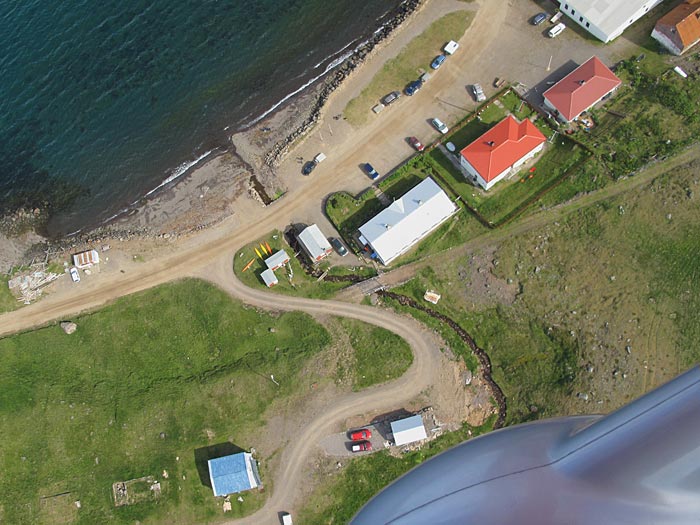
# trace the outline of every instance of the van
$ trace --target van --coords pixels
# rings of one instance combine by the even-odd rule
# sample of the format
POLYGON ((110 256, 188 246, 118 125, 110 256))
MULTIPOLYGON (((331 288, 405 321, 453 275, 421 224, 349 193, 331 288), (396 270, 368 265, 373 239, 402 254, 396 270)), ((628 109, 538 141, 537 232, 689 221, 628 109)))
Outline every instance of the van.
POLYGON ((553 38, 557 36, 563 32, 566 27, 564 23, 559 23, 551 28, 548 32, 548 37, 553 38))

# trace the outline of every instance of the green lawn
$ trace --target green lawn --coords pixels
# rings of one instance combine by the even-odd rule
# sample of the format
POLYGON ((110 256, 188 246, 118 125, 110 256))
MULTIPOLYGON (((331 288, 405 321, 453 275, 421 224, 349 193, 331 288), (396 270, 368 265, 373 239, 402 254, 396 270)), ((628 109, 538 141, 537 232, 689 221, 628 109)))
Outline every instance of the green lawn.
MULTIPOLYGON (((460 10, 448 14, 433 22, 424 32, 413 39, 395 58, 388 60, 381 70, 376 74, 368 86, 355 98, 349 102, 343 113, 348 122, 356 126, 365 123, 371 115, 371 108, 377 104, 383 96, 392 91, 401 91, 411 81, 417 79, 421 71, 429 69, 430 62, 440 53, 443 46, 450 40, 458 40, 462 37, 469 26, 474 16, 472 12, 460 10)), ((449 60, 444 67, 449 67, 449 60)))
POLYGON ((521 121, 526 118, 530 118, 534 112, 525 102, 512 91, 509 91, 499 98, 500 100, 508 111, 519 120, 521 121))
MULTIPOLYGON (((341 289, 346 287, 351 283, 345 282, 334 282, 327 280, 319 280, 315 277, 306 274, 291 248, 286 243, 281 232, 274 231, 239 250, 234 260, 234 272, 245 285, 255 288, 264 288, 265 286, 260 275, 266 268, 263 260, 269 256, 262 252, 260 243, 268 243, 273 253, 280 249, 284 249, 290 258, 290 264, 293 273, 290 281, 287 267, 275 270, 279 282, 270 290, 279 293, 303 296, 313 298, 327 298, 332 296, 341 289), (252 259, 254 262, 246 271, 242 271, 252 259), (260 258, 255 252, 256 247, 261 256, 260 258)), ((323 271, 328 270, 329 275, 355 275, 367 278, 375 275, 374 269, 368 266, 358 267, 331 266, 331 260, 327 259, 318 266, 323 271)), ((335 253, 332 257, 337 260, 335 253)))
POLYGON ((387 485, 420 463, 470 438, 474 437, 492 430, 494 417, 481 426, 471 428, 465 425, 461 430, 445 434, 421 447, 421 450, 410 452, 399 458, 391 456, 385 451, 352 460, 341 471, 334 467, 324 478, 323 487, 312 494, 299 514, 299 522, 310 525, 326 525, 348 523, 357 511, 373 496, 387 485))
MULTIPOLYGON (((220 503, 199 476, 206 478, 206 463, 195 462, 196 450, 226 441, 244 449, 256 446, 256 434, 264 423, 264 411, 276 400, 297 394, 318 378, 312 369, 299 374, 307 362, 331 341, 327 330, 302 313, 266 314, 231 300, 227 295, 202 281, 188 280, 120 299, 102 310, 75 318, 79 329, 69 337, 56 325, 0 340, 0 434, 0 456, 4 471, 0 479, 0 515, 6 524, 56 523, 61 515, 73 518, 75 523, 174 523, 215 522, 223 517, 220 503), (112 501, 112 483, 152 475, 161 482, 162 496, 157 500, 116 508, 112 501), (70 498, 40 499, 69 491, 70 498), (72 504, 79 499, 82 505, 79 510, 72 504), (280 386, 269 380, 272 373, 280 386)), ((248 514, 264 502, 263 492, 244 493, 242 503, 234 501, 231 517, 248 514)), ((261 475, 264 483, 270 482, 263 462, 261 475)))
POLYGON ((332 194, 327 200, 325 210, 328 217, 344 239, 349 243, 356 230, 369 219, 384 208, 376 196, 373 188, 370 188, 357 197, 354 197, 346 192, 340 192, 332 194))
POLYGON ((19 307, 21 303, 19 303, 9 290, 7 277, 2 277, 0 280, 0 312, 6 312, 14 310, 19 307))
POLYGON ((338 319, 348 335, 354 351, 353 356, 353 361, 344 365, 346 369, 349 369, 352 376, 353 389, 358 390, 400 377, 408 368, 412 362, 413 358, 410 346, 402 338, 390 331, 351 319, 338 319))

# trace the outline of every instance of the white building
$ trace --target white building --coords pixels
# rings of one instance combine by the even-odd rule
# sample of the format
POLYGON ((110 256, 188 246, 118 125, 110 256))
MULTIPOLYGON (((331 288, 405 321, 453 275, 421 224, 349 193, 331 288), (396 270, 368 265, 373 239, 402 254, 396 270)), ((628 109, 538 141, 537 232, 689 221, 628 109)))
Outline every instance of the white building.
POLYGON ((313 262, 318 262, 332 253, 332 248, 327 238, 322 233, 316 224, 312 224, 303 230, 297 237, 302 248, 313 262))
POLYGON ((98 252, 93 249, 89 250, 75 254, 72 257, 74 266, 80 269, 87 268, 99 263, 100 261, 98 252))
POLYGON ((269 269, 264 270, 260 275, 263 281, 268 288, 272 287, 278 284, 278 280, 273 270, 269 269))
POLYGON ((469 174, 470 180, 487 190, 510 174, 515 172, 527 161, 543 149, 546 138, 530 120, 526 119, 520 123, 513 117, 509 115, 466 147, 460 153, 460 164, 469 174))
POLYGON ((423 422, 421 415, 417 415, 390 423, 395 445, 400 446, 428 438, 423 422))
POLYGON ((359 228, 360 235, 359 240, 374 251, 382 264, 387 265, 414 245, 431 232, 456 212, 458 208, 441 188, 431 178, 427 178, 413 188, 359 228))
POLYGON ((606 43, 611 41, 621 35, 627 27, 643 16, 650 10, 662 2, 662 0, 559 0, 561 11, 595 37, 606 43))
POLYGON ((268 269, 273 270, 273 271, 284 266, 289 262, 290 258, 284 250, 280 250, 275 253, 266 259, 264 262, 268 269))

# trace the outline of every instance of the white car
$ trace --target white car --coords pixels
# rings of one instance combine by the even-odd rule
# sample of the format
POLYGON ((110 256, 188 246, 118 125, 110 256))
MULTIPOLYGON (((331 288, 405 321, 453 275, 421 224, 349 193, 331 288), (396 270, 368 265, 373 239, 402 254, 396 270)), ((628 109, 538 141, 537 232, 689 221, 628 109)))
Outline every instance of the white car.
POLYGON ((548 35, 551 39, 557 36, 563 32, 566 27, 567 26, 563 23, 559 23, 548 30, 548 35))
POLYGON ((71 267, 69 271, 69 274, 73 282, 80 282, 80 276, 77 268, 75 267, 71 267))
POLYGON ((449 130, 447 126, 439 119, 437 118, 433 118, 431 122, 434 127, 442 134, 447 134, 449 130))
POLYGON ((480 84, 476 83, 471 86, 472 88, 472 92, 476 101, 478 102, 482 102, 486 100, 486 97, 484 93, 483 89, 480 84))

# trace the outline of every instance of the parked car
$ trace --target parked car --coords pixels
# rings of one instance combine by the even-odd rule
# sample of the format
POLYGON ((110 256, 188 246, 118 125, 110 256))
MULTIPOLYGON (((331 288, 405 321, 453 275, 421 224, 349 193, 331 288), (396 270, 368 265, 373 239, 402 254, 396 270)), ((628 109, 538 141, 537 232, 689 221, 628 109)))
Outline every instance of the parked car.
POLYGON ((417 91, 419 91, 422 86, 422 84, 420 81, 416 80, 417 81, 413 81, 407 85, 404 91, 406 95, 410 96, 414 95, 417 91))
POLYGON ((80 276, 77 268, 75 267, 71 267, 69 271, 70 276, 73 282, 80 282, 80 276))
POLYGON ((368 451, 372 450, 372 446, 370 442, 368 441, 362 441, 354 443, 353 443, 351 448, 352 452, 357 452, 368 451))
POLYGON ((413 137, 409 137, 408 141, 409 143, 416 151, 421 152, 425 149, 425 147, 416 137, 412 136, 413 137))
POLYGON ((447 134, 449 130, 447 126, 439 119, 437 118, 433 118, 431 122, 434 127, 442 134, 447 134))
POLYGON ((304 164, 304 165, 302 169, 302 174, 305 175, 309 175, 315 168, 317 164, 315 161, 309 161, 304 164))
POLYGON ((287 512, 283 512, 281 516, 282 516, 282 525, 293 525, 293 523, 292 516, 287 512))
POLYGON ((348 254, 348 250, 347 249, 340 240, 334 237, 333 237, 329 239, 330 243, 339 255, 343 257, 347 255, 348 254))
POLYGON ((367 429, 362 429, 355 431, 350 434, 350 437, 352 441, 361 441, 370 439, 372 436, 371 430, 367 429))
POLYGON ((485 101, 486 99, 483 89, 480 85, 481 84, 476 83, 471 86, 472 92, 476 101, 479 103, 485 101))
POLYGON ((398 91, 393 91, 385 96, 382 100, 382 103, 387 106, 391 104, 397 100, 401 95, 402 94, 398 91))
POLYGON ((379 177, 379 173, 375 170, 371 164, 367 163, 365 163, 363 167, 368 176, 373 180, 377 179, 379 177))
POLYGON ((548 37, 553 38, 557 36, 563 32, 566 27, 567 26, 563 23, 558 23, 558 24, 552 27, 548 32, 548 37))
POLYGON ((544 22, 547 18, 547 14, 543 12, 536 14, 531 20, 532 25, 538 25, 544 22))
POLYGON ((440 54, 433 60, 431 64, 431 68, 437 70, 442 65, 446 58, 446 56, 442 54, 440 54))

